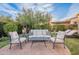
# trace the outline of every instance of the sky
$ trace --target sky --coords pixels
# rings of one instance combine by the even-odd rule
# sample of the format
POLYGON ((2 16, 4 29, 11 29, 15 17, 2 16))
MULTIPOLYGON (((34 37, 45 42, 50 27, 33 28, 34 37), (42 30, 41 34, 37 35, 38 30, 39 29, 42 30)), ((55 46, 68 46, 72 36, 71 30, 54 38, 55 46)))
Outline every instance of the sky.
POLYGON ((51 14, 52 16, 52 20, 55 21, 62 21, 72 17, 78 13, 79 13, 79 4, 77 3, 0 3, 0 15, 7 16, 11 16, 14 20, 16 18, 17 14, 22 12, 23 8, 27 10, 27 9, 31 8, 33 11, 38 10, 43 12, 47 12, 51 14))

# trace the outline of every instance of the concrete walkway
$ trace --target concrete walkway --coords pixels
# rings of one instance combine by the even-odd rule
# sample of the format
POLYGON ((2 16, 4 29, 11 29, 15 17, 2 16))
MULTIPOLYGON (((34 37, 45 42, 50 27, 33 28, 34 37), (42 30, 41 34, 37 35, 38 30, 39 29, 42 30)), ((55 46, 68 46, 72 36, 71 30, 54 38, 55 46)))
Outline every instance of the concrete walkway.
POLYGON ((27 43, 25 44, 24 42, 22 45, 23 49, 19 49, 19 46, 17 45, 13 45, 11 50, 9 49, 9 45, 6 46, 0 49, 0 55, 70 55, 70 52, 68 48, 67 47, 64 49, 62 44, 57 44, 54 50, 52 47, 53 46, 52 43, 46 42, 47 48, 45 46, 43 42, 38 42, 34 43, 32 47, 31 46, 31 42, 29 42, 27 43))

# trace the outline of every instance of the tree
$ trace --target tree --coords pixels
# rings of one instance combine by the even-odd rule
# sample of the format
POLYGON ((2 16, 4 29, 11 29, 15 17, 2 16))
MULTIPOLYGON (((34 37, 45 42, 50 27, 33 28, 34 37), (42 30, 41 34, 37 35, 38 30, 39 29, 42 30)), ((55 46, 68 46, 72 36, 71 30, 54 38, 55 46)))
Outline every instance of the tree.
POLYGON ((0 16, 0 22, 6 23, 9 22, 14 22, 12 18, 8 16, 0 16))
POLYGON ((10 23, 12 22, 5 24, 3 28, 4 28, 5 33, 16 31, 18 30, 18 28, 16 24, 14 23, 10 23))
POLYGON ((11 17, 5 16, 0 16, 0 36, 6 36, 6 34, 4 30, 5 23, 6 24, 11 23, 15 23, 11 17))
MULTIPOLYGON (((48 24, 48 20, 51 19, 51 15, 46 12, 36 11, 31 10, 33 9, 27 9, 26 11, 24 8, 22 14, 18 14, 17 21, 23 26, 27 26, 28 24, 29 28, 41 28, 41 24, 47 24, 48 24)), ((46 25, 43 26, 45 27, 46 25)))

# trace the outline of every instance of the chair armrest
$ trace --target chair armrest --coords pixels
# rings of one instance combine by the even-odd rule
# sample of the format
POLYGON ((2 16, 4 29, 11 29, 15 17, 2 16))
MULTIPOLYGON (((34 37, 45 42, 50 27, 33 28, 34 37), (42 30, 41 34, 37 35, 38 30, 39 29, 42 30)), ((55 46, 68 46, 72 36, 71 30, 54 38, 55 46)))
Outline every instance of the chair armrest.
POLYGON ((57 33, 58 32, 51 32, 51 36, 54 37, 56 37, 57 33))
POLYGON ((51 32, 46 32, 46 35, 50 35, 51 37, 51 32))
POLYGON ((19 37, 24 37, 24 34, 19 34, 19 37))
POLYGON ((29 36, 34 34, 31 32, 28 33, 29 36))

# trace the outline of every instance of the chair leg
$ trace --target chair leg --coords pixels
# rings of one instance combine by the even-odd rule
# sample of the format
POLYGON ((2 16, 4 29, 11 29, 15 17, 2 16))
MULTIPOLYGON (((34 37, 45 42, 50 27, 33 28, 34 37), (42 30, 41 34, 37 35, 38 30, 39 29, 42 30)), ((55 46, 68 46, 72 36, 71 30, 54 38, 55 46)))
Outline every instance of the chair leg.
POLYGON ((32 40, 31 46, 32 48, 33 42, 32 40))
POLYGON ((65 47, 65 42, 64 44, 64 49, 65 47))
POLYGON ((9 49, 11 49, 12 43, 10 43, 10 45, 9 49))
POLYGON ((20 49, 22 49, 22 43, 20 41, 19 46, 20 44, 20 49))
POLYGON ((47 49, 46 43, 44 40, 44 44, 47 49))
POLYGON ((55 47, 55 43, 53 43, 53 50, 55 47))
POLYGON ((26 39, 25 42, 26 43, 27 43, 26 39))

